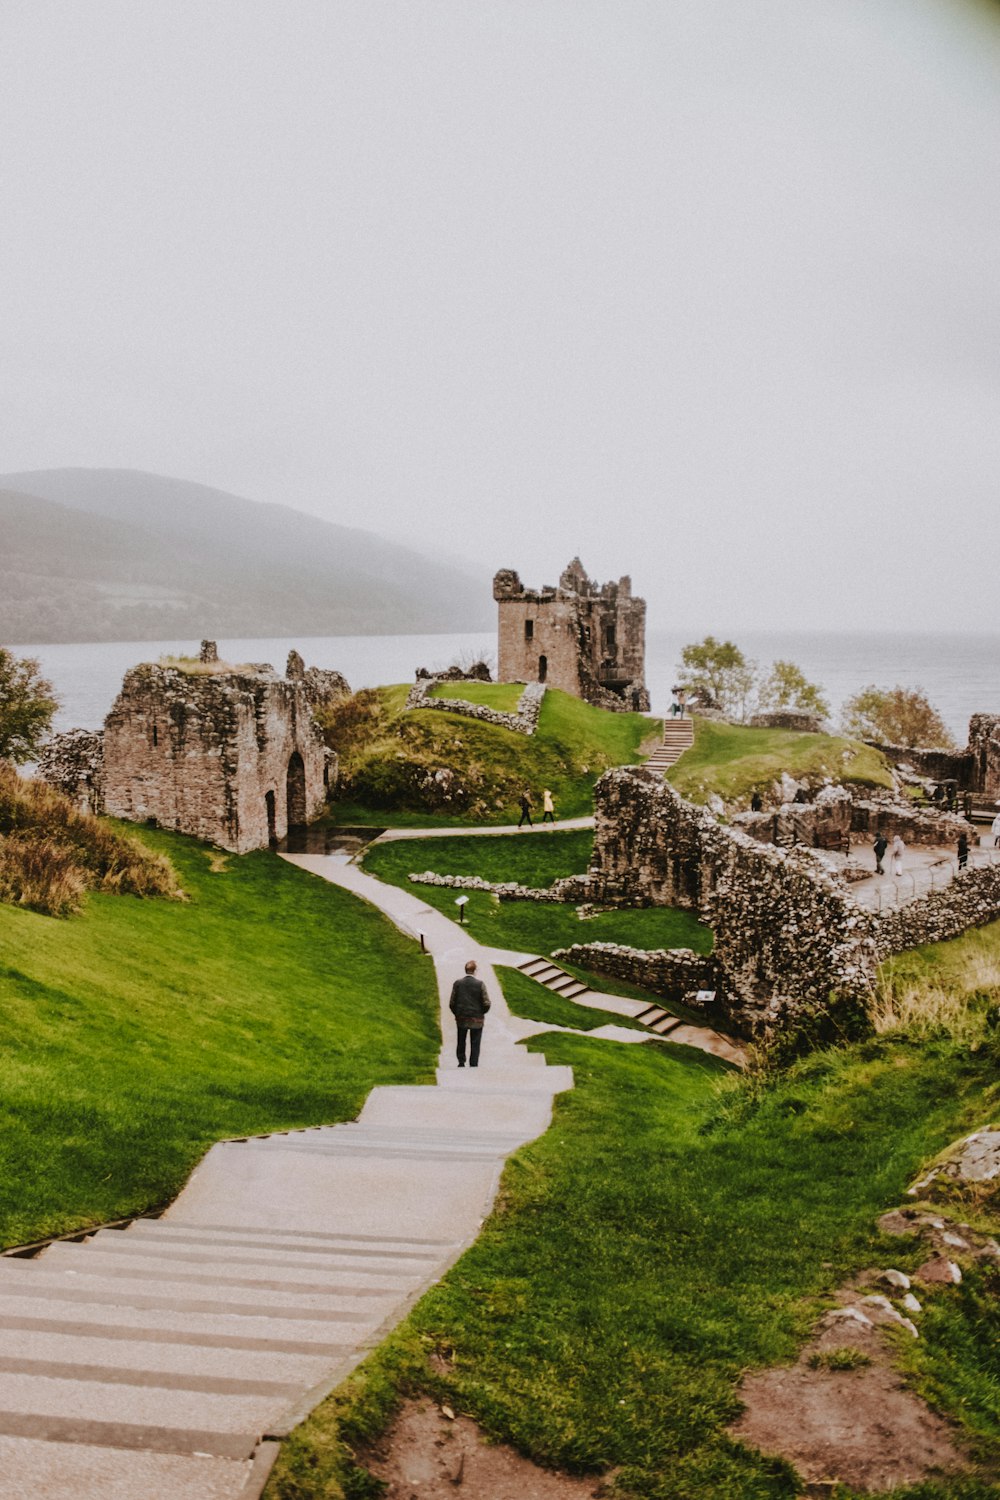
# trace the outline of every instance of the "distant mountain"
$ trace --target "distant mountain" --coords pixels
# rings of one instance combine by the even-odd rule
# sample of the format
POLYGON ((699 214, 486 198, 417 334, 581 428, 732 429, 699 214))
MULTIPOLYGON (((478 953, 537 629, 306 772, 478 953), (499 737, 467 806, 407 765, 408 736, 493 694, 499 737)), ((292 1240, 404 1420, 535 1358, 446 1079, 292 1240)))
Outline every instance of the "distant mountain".
POLYGON ((183 637, 408 633, 489 629, 494 621, 489 583, 363 530, 332 524, 286 507, 255 502, 191 482, 129 470, 60 469, 0 475, 0 641, 11 643, 183 637))

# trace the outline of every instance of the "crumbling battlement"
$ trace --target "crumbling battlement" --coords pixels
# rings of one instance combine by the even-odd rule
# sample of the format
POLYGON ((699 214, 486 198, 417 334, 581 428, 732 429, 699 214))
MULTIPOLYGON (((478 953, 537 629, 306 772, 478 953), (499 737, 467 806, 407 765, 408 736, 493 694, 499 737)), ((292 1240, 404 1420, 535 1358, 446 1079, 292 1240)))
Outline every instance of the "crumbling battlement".
POLYGON ((578 558, 573 560, 562 574, 558 587, 545 586, 540 590, 525 590, 516 571, 501 569, 494 577, 494 597, 498 604, 498 680, 505 681, 541 682, 572 694, 596 705, 618 711, 648 711, 650 699, 645 684, 645 601, 632 596, 629 577, 599 585, 588 578, 578 558))
POLYGON ((419 676, 409 691, 405 705, 407 709, 432 709, 460 715, 529 736, 535 733, 546 687, 536 682, 526 684, 514 712, 505 712, 461 699, 444 698, 432 695, 432 689, 438 681, 455 681, 455 677, 419 676))
POLYGON ((350 689, 340 674, 305 668, 297 652, 290 653, 288 675, 280 677, 268 663, 232 667, 219 661, 214 642, 203 642, 199 662, 143 664, 129 670, 100 735, 76 731, 55 738, 39 766, 43 777, 97 811, 190 834, 238 854, 266 846, 320 814, 337 760, 326 748, 313 710, 350 689))

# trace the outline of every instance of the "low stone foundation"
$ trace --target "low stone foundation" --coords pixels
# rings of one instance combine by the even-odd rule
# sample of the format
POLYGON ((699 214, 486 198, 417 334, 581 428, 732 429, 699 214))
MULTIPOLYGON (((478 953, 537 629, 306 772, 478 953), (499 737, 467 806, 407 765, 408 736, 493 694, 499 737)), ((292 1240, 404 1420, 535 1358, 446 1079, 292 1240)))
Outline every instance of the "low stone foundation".
POLYGON ((473 704, 462 700, 431 696, 431 689, 440 681, 453 681, 453 678, 419 677, 408 693, 406 709, 431 709, 460 715, 528 736, 535 734, 545 689, 544 685, 536 682, 525 685, 515 713, 506 713, 483 705, 473 704))
POLYGON ((553 950, 554 959, 633 984, 665 998, 692 1006, 697 1006, 697 991, 714 989, 717 975, 714 958, 685 949, 640 950, 617 944, 594 942, 553 950))

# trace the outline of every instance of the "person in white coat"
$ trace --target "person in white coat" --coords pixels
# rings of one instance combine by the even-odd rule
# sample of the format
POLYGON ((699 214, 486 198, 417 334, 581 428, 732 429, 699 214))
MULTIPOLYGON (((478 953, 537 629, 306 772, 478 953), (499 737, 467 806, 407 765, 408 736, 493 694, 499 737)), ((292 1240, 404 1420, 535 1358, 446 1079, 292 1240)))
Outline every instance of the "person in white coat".
POLYGON ((998 813, 991 825, 991 829, 994 839, 994 847, 1000 846, 1000 813, 998 813))
POLYGON ((900 876, 903 872, 903 858, 905 851, 905 844, 898 832, 893 839, 891 849, 894 876, 900 876))

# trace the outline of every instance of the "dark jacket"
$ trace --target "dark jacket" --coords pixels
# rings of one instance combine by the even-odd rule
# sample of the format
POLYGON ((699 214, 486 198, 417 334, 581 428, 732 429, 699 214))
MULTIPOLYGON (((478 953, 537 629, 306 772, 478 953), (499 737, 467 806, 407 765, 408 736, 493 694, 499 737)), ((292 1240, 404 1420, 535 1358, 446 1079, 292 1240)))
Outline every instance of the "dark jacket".
POLYGON ((459 1023, 463 1025, 482 1026, 483 1018, 490 1007, 490 1001, 484 983, 473 975, 468 974, 454 982, 449 1003, 449 1007, 459 1023))
POLYGON ((873 848, 877 859, 881 860, 885 853, 888 847, 888 842, 880 832, 874 841, 873 848))

